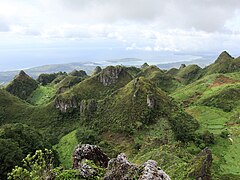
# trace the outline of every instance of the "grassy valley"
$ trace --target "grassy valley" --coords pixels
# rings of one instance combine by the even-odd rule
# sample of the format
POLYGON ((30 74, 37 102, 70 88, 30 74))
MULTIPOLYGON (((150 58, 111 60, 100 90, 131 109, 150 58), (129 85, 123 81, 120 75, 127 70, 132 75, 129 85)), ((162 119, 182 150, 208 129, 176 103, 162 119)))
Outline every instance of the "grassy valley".
MULTIPOLYGON (((58 161, 52 171, 58 172, 59 177, 69 177, 76 172, 72 169, 73 165, 72 158, 74 150, 78 144, 93 144, 101 148, 109 158, 114 158, 123 151, 130 161, 138 165, 142 164, 150 159, 155 160, 162 169, 173 179, 194 179, 198 178, 207 179, 240 179, 240 151, 240 112, 240 77, 239 58, 233 58, 227 52, 223 52, 214 63, 204 68, 194 65, 182 65, 179 69, 175 68, 167 71, 162 70, 155 66, 150 66, 146 63, 141 67, 109 66, 103 69, 98 66, 92 75, 87 75, 84 71, 78 70, 68 73, 41 74, 35 81, 23 71, 6 86, 0 89, 0 146, 6 144, 10 137, 5 128, 13 125, 12 132, 20 132, 16 127, 25 127, 24 131, 31 132, 35 138, 34 142, 42 138, 41 146, 32 149, 25 143, 34 143, 26 137, 26 142, 17 139, 8 148, 19 147, 11 151, 15 153, 25 150, 19 159, 23 159, 27 154, 33 155, 36 150, 45 148, 52 149, 58 161), (204 157, 204 152, 211 151, 211 159, 204 157)), ((7 164, 12 158, 4 159, 1 178, 6 179, 7 175, 15 165, 21 166, 21 160, 14 162, 8 168, 7 164)), ((105 169, 98 169, 101 173, 93 177, 103 179, 105 169)), ((7 149, 1 149, 1 154, 6 153, 7 149)))

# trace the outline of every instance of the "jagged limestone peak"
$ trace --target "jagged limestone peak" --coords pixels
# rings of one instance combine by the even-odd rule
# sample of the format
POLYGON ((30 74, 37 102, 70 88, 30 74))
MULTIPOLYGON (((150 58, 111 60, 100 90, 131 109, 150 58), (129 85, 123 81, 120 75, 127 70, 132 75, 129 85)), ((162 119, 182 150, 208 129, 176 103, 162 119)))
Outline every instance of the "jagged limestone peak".
POLYGON ((226 51, 223 51, 218 57, 216 61, 214 62, 217 63, 222 62, 230 60, 231 60, 235 59, 226 51))
POLYGON ((149 64, 145 62, 141 67, 143 69, 147 68, 148 66, 149 68, 149 64))

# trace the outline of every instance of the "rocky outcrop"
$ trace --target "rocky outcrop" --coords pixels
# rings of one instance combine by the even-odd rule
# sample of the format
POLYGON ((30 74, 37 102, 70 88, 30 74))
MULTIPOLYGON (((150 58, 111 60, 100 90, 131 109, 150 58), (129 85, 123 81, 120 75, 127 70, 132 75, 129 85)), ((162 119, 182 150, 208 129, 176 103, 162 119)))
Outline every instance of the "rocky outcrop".
POLYGON ((119 155, 118 154, 117 158, 112 159, 109 161, 107 171, 103 179, 106 180, 114 180, 112 179, 121 180, 134 179, 134 177, 138 177, 139 173, 139 167, 133 164, 128 161, 126 155, 123 153, 119 155))
POLYGON ((147 104, 149 108, 153 109, 155 106, 155 99, 153 94, 148 94, 147 97, 147 104))
POLYGON ((157 162, 153 160, 148 160, 148 161, 144 163, 142 167, 143 171, 142 171, 140 176, 139 179, 140 180, 171 180, 169 176, 162 170, 157 166, 157 162))
POLYGON ((83 114, 95 112, 97 109, 97 101, 93 99, 88 99, 90 100, 82 100, 80 103, 80 114, 83 114))
POLYGON ((90 165, 85 162, 84 162, 80 163, 80 164, 78 168, 79 170, 79 174, 80 178, 84 178, 86 179, 96 176, 98 174, 96 170, 91 167, 90 165))
POLYGON ((190 172, 190 176, 196 178, 198 180, 210 180, 211 178, 211 173, 212 157, 212 153, 210 149, 206 147, 205 149, 204 149, 198 154, 193 163, 194 167, 194 170, 191 174, 190 172))
POLYGON ((109 161, 107 171, 103 179, 106 180, 113 180, 111 179, 122 180, 134 179, 143 180, 170 180, 170 177, 162 170, 158 167, 157 166, 157 162, 152 160, 149 160, 142 165, 143 166, 138 166, 129 162, 127 159, 126 155, 123 153, 119 155, 118 154, 117 158, 112 159, 109 161))
POLYGON ((84 160, 90 160, 94 162, 95 164, 105 168, 107 167, 109 159, 107 155, 104 153, 102 151, 98 146, 94 145, 85 144, 81 145, 79 144, 76 148, 73 154, 73 168, 75 169, 79 169, 81 165, 84 160))
POLYGON ((118 66, 114 67, 112 66, 110 66, 106 68, 102 70, 103 71, 99 74, 98 79, 104 86, 108 86, 117 82, 117 78, 118 79, 120 75, 123 71, 124 68, 122 66, 118 66))
POLYGON ((186 64, 181 64, 179 69, 182 69, 186 67, 186 64))
POLYGON ((78 105, 77 101, 75 97, 70 98, 72 99, 65 100, 58 98, 56 98, 55 103, 55 107, 61 111, 62 113, 66 113, 69 109, 75 109, 79 106, 78 105))

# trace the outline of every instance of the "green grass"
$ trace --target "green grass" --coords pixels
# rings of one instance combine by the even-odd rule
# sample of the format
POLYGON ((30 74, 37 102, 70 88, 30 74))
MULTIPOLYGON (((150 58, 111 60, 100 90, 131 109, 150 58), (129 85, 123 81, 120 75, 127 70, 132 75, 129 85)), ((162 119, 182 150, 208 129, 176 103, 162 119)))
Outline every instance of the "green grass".
POLYGON ((216 141, 215 144, 211 145, 210 149, 212 149, 214 159, 213 163, 213 167, 216 173, 223 174, 227 174, 240 175, 240 150, 239 152, 240 146, 240 128, 239 124, 231 125, 226 124, 230 121, 230 117, 236 112, 227 113, 217 108, 215 108, 204 106, 192 106, 186 110, 194 117, 199 121, 200 127, 199 131, 202 132, 208 130, 213 133, 214 133, 216 141), (231 133, 231 137, 233 141, 232 143, 228 138, 225 139, 220 137, 220 133, 225 130, 226 129, 231 133))
POLYGON ((72 156, 76 146, 77 146, 78 142, 76 137, 75 135, 77 130, 74 130, 61 138, 58 144, 54 146, 54 149, 58 152, 60 161, 62 166, 65 168, 72 168, 72 156))
POLYGON ((55 95, 56 95, 56 91, 54 87, 50 86, 39 86, 32 94, 30 98, 29 97, 28 102, 34 105, 43 105, 51 101, 51 99, 52 101, 55 95))

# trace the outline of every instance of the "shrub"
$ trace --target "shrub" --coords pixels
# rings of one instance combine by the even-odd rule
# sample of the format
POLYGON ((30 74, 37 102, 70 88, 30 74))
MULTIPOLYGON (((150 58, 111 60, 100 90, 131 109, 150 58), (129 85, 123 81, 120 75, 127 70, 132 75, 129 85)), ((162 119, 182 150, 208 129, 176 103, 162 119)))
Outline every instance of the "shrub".
POLYGON ((99 142, 98 133, 96 131, 85 128, 80 128, 82 129, 77 130, 76 135, 77 140, 83 144, 93 144, 93 145, 98 143, 99 142))

